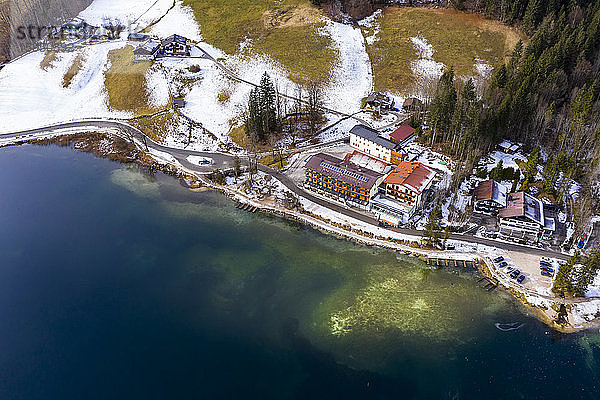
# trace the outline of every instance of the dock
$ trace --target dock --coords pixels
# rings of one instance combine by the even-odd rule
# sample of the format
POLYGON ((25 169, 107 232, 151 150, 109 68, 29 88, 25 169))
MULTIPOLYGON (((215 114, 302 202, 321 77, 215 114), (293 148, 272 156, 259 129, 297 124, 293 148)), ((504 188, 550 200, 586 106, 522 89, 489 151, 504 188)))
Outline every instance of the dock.
POLYGON ((254 213, 258 212, 258 208, 254 206, 240 201, 236 201, 236 203, 235 207, 240 210, 249 212, 254 213))
POLYGON ((426 263, 437 268, 451 267, 465 269, 476 269, 476 265, 473 261, 467 260, 446 259, 442 258, 426 258, 426 263))
POLYGON ((482 287, 488 291, 492 291, 498 287, 499 283, 498 279, 494 278, 490 278, 486 276, 482 276, 478 281, 478 283, 482 285, 482 287))

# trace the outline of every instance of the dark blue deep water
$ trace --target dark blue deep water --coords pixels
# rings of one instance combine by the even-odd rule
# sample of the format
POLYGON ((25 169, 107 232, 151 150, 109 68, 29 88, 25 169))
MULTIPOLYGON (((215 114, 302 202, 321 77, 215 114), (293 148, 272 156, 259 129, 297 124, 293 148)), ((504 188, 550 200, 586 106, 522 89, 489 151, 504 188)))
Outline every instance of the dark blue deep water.
POLYGON ((65 148, 24 146, 0 149, 0 399, 515 399, 600 399, 600 336, 596 331, 564 336, 553 332, 532 317, 506 294, 482 291, 474 275, 458 271, 430 271, 417 260, 402 258, 391 252, 358 246, 279 219, 240 212, 224 197, 212 192, 191 192, 164 175, 149 176, 138 170, 65 148), (524 324, 517 330, 506 332, 496 329, 495 322, 524 324))

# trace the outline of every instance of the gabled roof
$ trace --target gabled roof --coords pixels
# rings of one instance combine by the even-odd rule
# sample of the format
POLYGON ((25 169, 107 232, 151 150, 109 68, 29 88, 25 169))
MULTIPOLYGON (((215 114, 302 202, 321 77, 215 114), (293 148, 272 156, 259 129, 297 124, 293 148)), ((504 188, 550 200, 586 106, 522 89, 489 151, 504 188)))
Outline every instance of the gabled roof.
POLYGON ((518 192, 508 194, 508 200, 506 208, 499 210, 499 218, 512 218, 519 217, 526 218, 542 226, 545 224, 545 220, 542 202, 530 195, 524 192, 518 192))
POLYGON ((161 45, 164 46, 174 42, 186 45, 188 40, 187 38, 176 34, 174 34, 170 36, 163 40, 162 39, 161 45))
POLYGON ((350 133, 375 143, 383 147, 391 150, 395 150, 398 146, 398 144, 380 136, 378 131, 375 130, 364 125, 358 124, 353 127, 350 131, 350 133))
POLYGON ((416 106, 420 106, 419 107, 423 105, 422 101, 416 98, 412 97, 410 97, 405 100, 403 104, 403 108, 416 106))
POLYGON ((155 53, 158 49, 160 44, 156 41, 150 40, 142 44, 135 49, 134 50, 134 54, 143 55, 151 55, 155 53))
POLYGON ((508 191, 506 187, 491 179, 489 179, 480 183, 475 190, 474 193, 476 201, 483 201, 487 200, 496 202, 502 206, 506 206, 508 191))
POLYGON ((350 184, 359 186, 364 189, 370 190, 383 175, 374 171, 367 169, 323 153, 319 153, 312 156, 306 164, 306 169, 312 170, 329 177, 331 177, 350 184))
POLYGON ((418 162, 401 161, 397 166, 394 171, 392 171, 384 181, 387 184, 394 184, 403 185, 419 195, 424 190, 435 175, 435 171, 418 162))
POLYGON ((403 124, 390 134, 390 139, 395 142, 400 143, 404 142, 405 140, 414 134, 415 130, 415 129, 410 126, 411 125, 403 124))

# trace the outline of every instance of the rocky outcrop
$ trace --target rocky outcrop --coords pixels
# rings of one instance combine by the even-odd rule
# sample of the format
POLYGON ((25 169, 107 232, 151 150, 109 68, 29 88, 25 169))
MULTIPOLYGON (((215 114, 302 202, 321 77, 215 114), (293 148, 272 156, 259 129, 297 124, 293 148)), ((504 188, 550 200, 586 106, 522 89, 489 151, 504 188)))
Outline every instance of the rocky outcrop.
POLYGON ((61 23, 74 17, 91 4, 92 0, 0 0, 0 63, 3 63, 31 49, 38 39, 38 33, 42 33, 45 27, 60 25, 61 23))

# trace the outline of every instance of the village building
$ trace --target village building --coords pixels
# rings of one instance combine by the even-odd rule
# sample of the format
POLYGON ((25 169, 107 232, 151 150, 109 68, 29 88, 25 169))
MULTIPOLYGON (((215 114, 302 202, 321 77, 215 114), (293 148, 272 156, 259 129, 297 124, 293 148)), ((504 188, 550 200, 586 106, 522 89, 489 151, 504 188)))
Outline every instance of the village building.
POLYGON ((485 213, 493 215, 497 215, 498 211, 507 205, 508 188, 491 179, 479 183, 479 184, 474 191, 474 212, 485 213))
POLYGON ((418 162, 401 161, 398 165, 384 180, 384 190, 371 200, 370 207, 373 212, 377 213, 380 221, 389 225, 398 226, 407 222, 422 205, 424 196, 430 189, 433 183, 436 173, 434 170, 418 162))
POLYGON ((185 102, 184 98, 174 98, 173 103, 174 107, 177 108, 184 108, 186 103, 185 102))
POLYGON ((400 151, 401 146, 394 142, 379 135, 379 132, 363 125, 355 125, 350 131, 350 145, 355 149, 365 154, 388 163, 394 164, 400 162, 404 156, 400 151))
MULTIPOLYGON (((516 238, 528 240, 537 241, 542 233, 547 224, 544 212, 543 202, 524 192, 518 192, 516 193, 510 193, 507 198, 507 203, 506 207, 500 210, 498 216, 500 220, 500 232, 505 235, 516 238)), ((552 223, 550 218, 548 224, 552 223)))
POLYGON ((498 146, 498 150, 499 150, 507 154, 514 154, 518 152, 521 148, 522 147, 520 144, 516 144, 511 142, 507 140, 503 140, 498 146))
POLYGON ((154 60, 158 52, 160 47, 160 43, 154 40, 150 40, 138 46, 133 52, 134 54, 134 60, 139 61, 145 61, 154 60))
POLYGON ((422 101, 418 99, 413 97, 408 97, 404 102, 402 108, 405 112, 421 111, 423 107, 423 103, 422 101))
POLYGON ((134 41, 141 42, 145 41, 149 39, 149 36, 145 34, 139 33, 130 33, 128 36, 128 40, 130 41, 134 41))
POLYGON ((91 38, 92 40, 99 41, 104 41, 112 39, 112 32, 107 29, 103 27, 98 27, 94 32, 91 38))
POLYGON ((305 187, 311 190, 338 201, 341 201, 349 205, 366 208, 371 198, 377 193, 378 187, 384 178, 383 174, 364 168, 358 166, 348 162, 323 153, 319 153, 312 156, 307 163, 305 167, 305 187))
POLYGON ((394 99, 380 92, 373 92, 366 98, 365 102, 365 106, 366 106, 376 111, 389 110, 394 106, 394 99))
POLYGON ((167 38, 162 41, 160 45, 160 55, 167 57, 181 57, 190 56, 191 52, 191 47, 188 39, 182 36, 174 34, 167 38))
POLYGON ((389 135, 391 141, 401 145, 405 145, 414 139, 415 135, 415 129, 409 125, 403 124, 395 130, 389 135))

